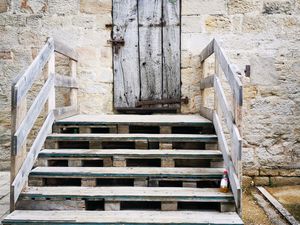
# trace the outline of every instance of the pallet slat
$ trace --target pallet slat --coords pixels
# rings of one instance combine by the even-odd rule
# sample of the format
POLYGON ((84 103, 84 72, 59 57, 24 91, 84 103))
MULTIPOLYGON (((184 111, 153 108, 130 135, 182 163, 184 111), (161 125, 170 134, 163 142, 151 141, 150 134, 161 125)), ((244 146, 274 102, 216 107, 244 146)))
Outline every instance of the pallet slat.
POLYGON ((229 202, 233 201, 232 193, 224 193, 220 192, 218 188, 185 188, 163 187, 30 187, 22 193, 21 198, 25 199, 36 198, 60 198, 91 199, 95 200, 99 199, 103 199, 106 201, 182 201, 205 202, 229 202))
POLYGON ((37 167, 31 171, 30 176, 35 177, 74 177, 72 178, 81 177, 97 178, 104 177, 119 177, 136 178, 140 177, 175 178, 187 178, 191 179, 212 178, 219 178, 222 176, 224 169, 222 168, 171 168, 149 167, 37 167))
POLYGON ((243 225, 243 223, 237 214, 233 212, 228 213, 212 212, 190 212, 180 211, 172 212, 168 211, 164 212, 154 211, 107 211, 103 212, 99 211, 27 211, 15 211, 3 220, 2 224, 12 224, 16 223, 21 224, 43 224, 47 223, 64 225, 62 224, 90 224, 105 225, 109 224, 113 225, 122 224, 133 225, 131 224, 141 225, 152 224, 158 225, 167 224, 180 225, 178 224, 187 225, 217 225, 224 224, 224 220, 226 224, 243 225))
POLYGON ((188 134, 116 134, 107 133, 103 134, 54 134, 48 135, 47 140, 60 141, 112 141, 116 142, 121 141, 130 141, 147 140, 151 142, 217 142, 217 135, 188 134))
POLYGON ((78 115, 57 121, 56 124, 59 125, 119 125, 140 125, 145 126, 150 125, 161 126, 165 125, 166 126, 170 125, 175 126, 195 126, 212 125, 211 121, 199 115, 137 115, 133 115, 127 114, 129 115, 78 115))
POLYGON ((39 157, 44 158, 76 158, 109 157, 115 156, 127 158, 150 158, 157 157, 182 158, 222 158, 222 153, 218 150, 160 150, 149 150, 127 149, 110 149, 108 150, 102 149, 49 149, 45 149, 40 152, 39 157))

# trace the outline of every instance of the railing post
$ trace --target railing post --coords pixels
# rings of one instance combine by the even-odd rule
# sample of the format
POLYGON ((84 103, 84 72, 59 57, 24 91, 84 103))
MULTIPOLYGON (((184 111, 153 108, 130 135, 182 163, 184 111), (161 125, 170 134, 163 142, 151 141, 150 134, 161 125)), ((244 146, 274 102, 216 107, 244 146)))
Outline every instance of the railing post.
MULTIPOLYGON (((76 111, 80 110, 78 108, 78 89, 76 88, 71 88, 70 95, 70 100, 71 106, 72 106, 76 107, 76 111)), ((72 78, 76 79, 77 77, 77 62, 71 59, 70 59, 71 75, 72 78)))
MULTIPOLYGON (((55 90, 55 81, 54 84, 52 88, 51 89, 48 100, 48 113, 55 109, 56 105, 55 90)), ((48 70, 47 77, 46 81, 48 79, 53 75, 55 76, 55 56, 54 49, 49 59, 48 66, 48 70)))
MULTIPOLYGON (((10 179, 12 185, 12 183, 13 182, 22 165, 23 162, 26 157, 26 140, 24 143, 21 147, 19 151, 16 151, 15 147, 14 136, 15 133, 21 124, 25 117, 27 112, 27 99, 25 95, 18 103, 17 98, 17 91, 15 87, 15 83, 13 83, 11 92, 12 94, 11 99, 12 97, 11 114, 11 181, 10 179)), ((11 186, 10 195, 11 200, 10 211, 14 211, 15 207, 14 202, 14 190, 12 186, 11 184, 11 186)))

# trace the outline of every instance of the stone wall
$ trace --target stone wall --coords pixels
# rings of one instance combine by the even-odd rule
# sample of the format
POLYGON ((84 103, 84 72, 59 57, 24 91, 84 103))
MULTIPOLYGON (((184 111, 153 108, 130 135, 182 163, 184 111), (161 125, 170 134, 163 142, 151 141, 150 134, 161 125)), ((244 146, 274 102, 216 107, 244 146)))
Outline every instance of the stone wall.
MULTIPOLYGON (((300 183, 300 152, 300 59, 300 0, 182 0, 182 95, 189 97, 190 103, 182 108, 182 113, 194 113, 198 111, 199 105, 201 99, 199 87, 201 71, 198 55, 206 44, 215 36, 222 41, 222 45, 232 62, 236 64, 243 70, 247 64, 251 65, 251 77, 243 79, 245 87, 244 121, 244 146, 243 155, 245 182, 250 183, 256 175, 254 182, 261 184, 278 184, 291 181, 300 183)), ((80 55, 78 68, 80 88, 79 97, 81 113, 113 113, 112 97, 113 80, 111 47, 107 44, 111 30, 104 25, 111 23, 111 0, 0 0, 0 75, 1 79, 0 88, 0 169, 7 169, 9 165, 10 87, 11 80, 22 68, 27 67, 33 58, 34 52, 42 46, 48 36, 58 37, 74 46, 80 55)))

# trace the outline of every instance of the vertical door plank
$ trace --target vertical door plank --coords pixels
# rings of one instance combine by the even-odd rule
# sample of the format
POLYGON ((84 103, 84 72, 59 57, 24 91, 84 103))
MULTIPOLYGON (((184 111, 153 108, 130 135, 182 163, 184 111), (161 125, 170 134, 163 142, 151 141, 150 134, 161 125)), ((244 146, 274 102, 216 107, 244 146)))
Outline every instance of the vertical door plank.
POLYGON ((181 99, 180 63, 180 0, 163 0, 163 10, 165 26, 163 28, 163 99, 181 99))
POLYGON ((124 46, 113 46, 114 56, 114 103, 116 108, 134 107, 137 100, 139 100, 140 92, 139 64, 138 43, 138 25, 137 0, 113 0, 113 21, 114 25, 113 30, 113 39, 119 40, 123 37, 125 42, 124 46))
POLYGON ((138 0, 139 16, 139 38, 140 60, 141 93, 141 100, 157 100, 161 99, 162 95, 162 31, 161 27, 162 15, 162 0, 138 0))

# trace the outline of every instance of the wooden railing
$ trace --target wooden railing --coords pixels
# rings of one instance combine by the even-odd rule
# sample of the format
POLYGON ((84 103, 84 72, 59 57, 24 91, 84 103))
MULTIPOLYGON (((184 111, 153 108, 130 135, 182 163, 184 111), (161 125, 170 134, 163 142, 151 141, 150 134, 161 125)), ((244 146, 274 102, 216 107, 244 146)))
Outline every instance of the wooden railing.
POLYGON ((243 87, 239 77, 240 73, 235 65, 229 63, 229 61, 219 43, 215 38, 207 45, 200 55, 200 60, 202 64, 202 68, 204 68, 204 63, 211 55, 215 54, 214 66, 215 70, 213 75, 202 77, 200 85, 202 100, 200 111, 202 115, 213 121, 218 138, 218 143, 219 147, 222 152, 226 169, 228 170, 228 174, 229 180, 234 197, 236 206, 238 212, 241 212, 241 183, 242 169, 241 165, 242 147, 241 126, 243 98, 243 87), (203 90, 207 88, 214 88, 214 108, 208 108, 204 106, 205 102, 205 94, 203 90), (229 85, 230 89, 229 91, 232 96, 232 105, 230 106, 226 97, 220 78, 220 69, 222 70, 229 85), (231 147, 228 144, 222 124, 222 119, 223 117, 230 137, 231 147))
POLYGON ((12 212, 15 208, 15 204, 23 188, 26 187, 28 176, 43 145, 47 136, 52 131, 52 126, 56 118, 78 113, 77 94, 78 85, 76 77, 77 71, 76 71, 78 56, 76 52, 71 48, 56 40, 49 38, 44 46, 29 67, 13 81, 11 92, 12 93, 11 114, 12 118, 11 163, 11 187, 10 206, 12 212), (62 54, 70 59, 71 72, 70 76, 62 76, 55 73, 55 52, 62 54), (27 112, 27 101, 28 93, 37 79, 41 77, 43 70, 47 66, 47 72, 44 84, 31 105, 27 112), (66 107, 56 108, 55 91, 55 87, 59 87, 70 88, 70 101, 71 105, 66 107), (29 135, 45 106, 47 106, 47 116, 32 144, 28 152, 26 144, 29 135))

